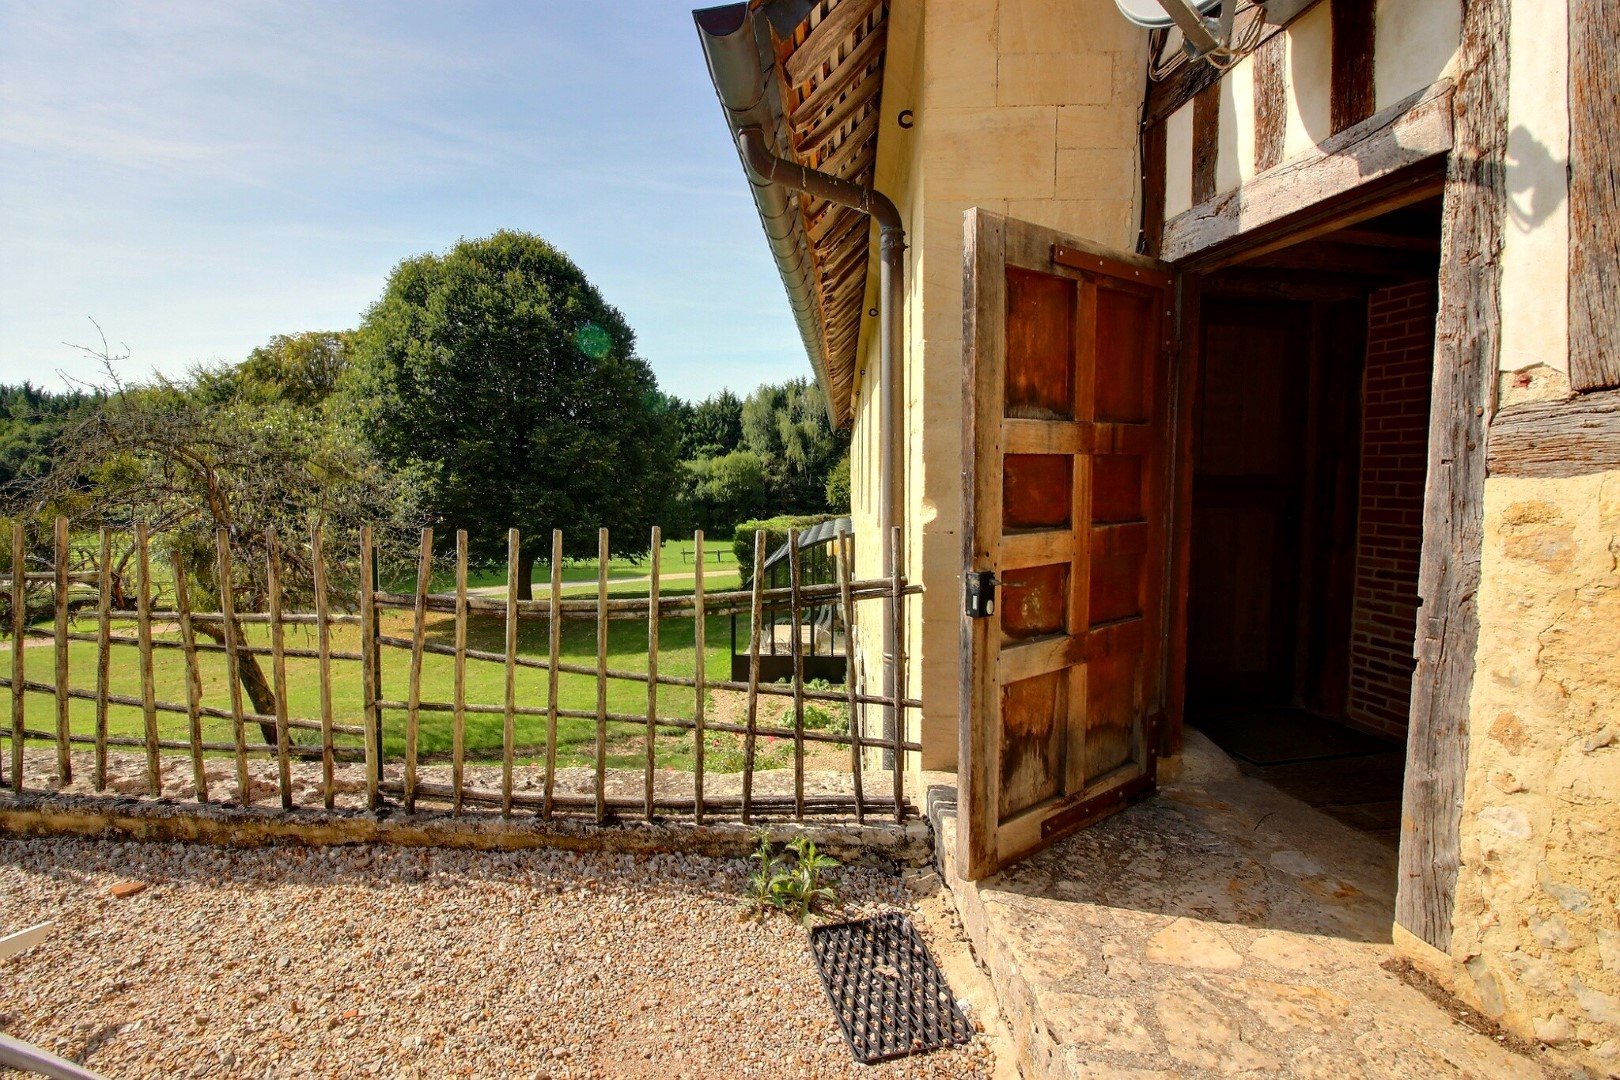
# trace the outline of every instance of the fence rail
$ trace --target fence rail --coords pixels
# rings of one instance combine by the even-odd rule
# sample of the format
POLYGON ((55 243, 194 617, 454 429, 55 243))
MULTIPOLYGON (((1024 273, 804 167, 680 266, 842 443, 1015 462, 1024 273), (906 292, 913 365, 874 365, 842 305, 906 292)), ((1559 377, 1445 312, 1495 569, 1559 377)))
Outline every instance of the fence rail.
MULTIPOLYGON (((842 688, 807 685, 799 632, 793 633, 791 679, 773 684, 760 678, 761 622, 766 612, 785 612, 794 625, 810 611, 832 609, 848 636, 856 634, 858 604, 882 604, 883 618, 902 631, 904 599, 917 593, 891 564, 887 577, 855 580, 851 537, 836 539, 834 582, 804 582, 797 545, 789 541, 789 584, 766 588, 764 534, 757 535, 753 577, 747 588, 706 591, 704 535, 693 535, 691 594, 665 595, 660 571, 661 531, 653 528, 645 596, 610 596, 610 533, 600 529, 594 597, 564 597, 562 532, 552 533, 549 584, 542 599, 519 600, 520 533, 509 531, 504 595, 481 595, 470 590, 468 536, 456 533, 450 593, 431 591, 439 560, 432 529, 421 531, 413 592, 383 590, 371 530, 360 530, 355 594, 333 600, 331 563, 318 529, 307 540, 310 611, 287 610, 282 541, 273 530, 264 537, 262 610, 237 610, 241 589, 230 537, 221 529, 207 566, 188 565, 178 552, 169 553, 171 606, 157 606, 152 538, 143 524, 133 531, 133 584, 113 578, 114 534, 102 528, 92 572, 72 565, 67 521, 55 521, 51 572, 30 572, 24 527, 14 526, 8 589, 11 605, 11 670, 0 686, 11 690, 10 779, 14 792, 26 789, 26 743, 55 746, 54 787, 73 783, 73 749, 93 748, 92 790, 107 791, 111 749, 142 751, 147 794, 164 796, 164 761, 188 758, 196 801, 227 801, 210 789, 209 762, 234 764, 235 804, 255 802, 253 773, 274 765, 274 791, 283 810, 295 808, 294 761, 320 762, 319 802, 333 809, 339 793, 338 765, 363 764, 363 808, 381 812, 396 800, 408 815, 430 802, 459 815, 469 806, 594 818, 685 815, 693 820, 821 815, 906 817, 905 761, 919 746, 904 737, 915 698, 867 693, 855 683, 853 664, 842 688), (734 614, 749 617, 748 679, 710 679, 706 671, 707 619, 734 614), (590 791, 558 789, 559 721, 591 723, 590 791), (706 755, 712 735, 734 736, 741 742, 740 792, 705 790, 717 774, 706 755), (659 746, 675 732, 690 733, 690 794, 660 784, 659 746), (791 743, 792 790, 758 791, 761 739, 791 743), (645 664, 610 666, 610 624, 645 620, 645 664), (423 731, 449 716, 449 782, 424 775, 423 731), (849 756, 833 770, 833 792, 807 790, 807 749, 845 747, 849 756), (184 700, 161 700, 157 692, 156 657, 176 651, 183 661, 184 700), (636 733, 645 741, 639 770, 609 768, 610 734, 636 733), (691 619, 690 674, 672 672, 663 630, 691 619), (499 755, 469 753, 468 719, 501 718, 499 755), (564 660, 564 627, 569 622, 594 624, 594 657, 564 660), (72 684, 69 657, 74 644, 95 646, 94 689, 72 684), (499 700, 472 700, 469 669, 501 668, 499 700), (207 700, 202 658, 223 658, 228 705, 207 700), (848 709, 847 730, 822 730, 806 725, 811 703, 848 709), (451 658, 450 692, 436 700, 423 674, 428 657, 451 658), (113 692, 114 658, 134 652, 140 693, 113 692), (564 705, 560 689, 564 676, 594 684, 594 708, 564 705), (52 643, 52 679, 30 677, 29 641, 52 643), (615 683, 645 687, 644 708, 608 707, 615 683), (470 646, 469 626, 501 622, 501 649, 470 646), (43 697, 55 703, 51 730, 28 726, 28 699, 43 697), (108 719, 112 709, 140 710, 140 735, 114 734, 108 719), (50 628, 29 626, 29 592, 49 594, 50 628), (710 716, 714 693, 741 695, 741 719, 710 716), (545 650, 528 653, 518 647, 524 622, 546 626, 545 650), (517 782, 518 758, 539 758, 538 790, 523 790, 517 782), (468 765, 499 763, 499 787, 468 782, 468 765), (218 610, 194 610, 194 582, 211 581, 218 610), (361 723, 338 722, 334 699, 352 700, 358 690, 361 723), (544 719, 543 737, 518 744, 518 719, 544 719), (385 655, 404 655, 407 677, 384 684, 385 655), (73 702, 94 703, 92 730, 74 729, 73 702), (519 672, 545 672, 544 692, 519 693, 519 672), (73 629, 94 589, 94 632, 73 629), (184 737, 161 733, 159 718, 185 716, 184 737), (204 720, 229 722, 229 741, 205 736, 204 720), (315 662, 314 677, 290 678, 288 660, 315 662), (288 644, 287 627, 313 631, 314 643, 288 644), (762 715, 762 701, 789 701, 776 721, 762 715), (337 628, 358 637, 358 648, 334 646, 337 628), (868 779, 885 772, 889 791, 869 793, 868 779), (294 716, 293 689, 316 706, 294 716), (246 627, 258 627, 265 642, 249 642, 246 627), (293 741, 303 732, 318 734, 319 744, 293 741), (641 773, 635 794, 625 792, 634 771, 641 773), (249 702, 247 671, 259 680, 249 702), (389 730, 403 751, 388 753, 389 730)), ((883 685, 904 688, 904 649, 895 650, 893 678, 883 685)))

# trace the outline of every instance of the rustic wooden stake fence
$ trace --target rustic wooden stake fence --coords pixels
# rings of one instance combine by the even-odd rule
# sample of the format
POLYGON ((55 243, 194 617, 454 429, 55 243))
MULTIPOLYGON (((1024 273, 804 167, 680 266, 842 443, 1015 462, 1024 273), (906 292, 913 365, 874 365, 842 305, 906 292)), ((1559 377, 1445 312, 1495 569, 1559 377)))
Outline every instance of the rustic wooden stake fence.
MULTIPOLYGON (((456 533, 453 592, 433 593, 434 532, 422 530, 413 593, 382 590, 371 530, 361 530, 355 612, 333 611, 327 550, 317 529, 309 536, 314 612, 285 611, 282 542, 273 530, 265 537, 265 612, 239 611, 229 535, 219 531, 213 561, 219 611, 196 611, 184 559, 171 552, 173 611, 156 608, 149 531, 138 525, 133 537, 134 609, 114 608, 113 535, 101 529, 93 571, 72 570, 67 521, 57 520, 53 534, 53 566, 48 573, 28 573, 25 528, 15 525, 12 538, 12 665, 0 685, 12 689, 10 774, 12 791, 24 791, 26 741, 54 743, 56 784, 72 781, 74 746, 94 748, 93 788, 107 789, 109 748, 143 751, 148 793, 163 796, 163 752, 181 752, 188 758, 196 800, 211 801, 206 764, 211 755, 234 760, 236 804, 256 801, 250 759, 274 761, 274 791, 283 810, 295 809, 294 759, 320 760, 320 804, 329 810, 338 803, 338 762, 364 763, 364 806, 375 811, 395 797, 410 814, 425 800, 460 814, 470 805, 496 808, 506 817, 523 808, 549 820, 558 810, 587 814, 598 822, 625 815, 741 818, 850 814, 862 824, 876 811, 903 821, 907 813, 904 761, 920 747, 907 739, 904 716, 921 703, 904 695, 904 671, 897 671, 892 697, 863 693, 851 675, 839 691, 806 685, 801 618, 818 608, 834 608, 850 649, 861 602, 881 601, 901 641, 905 598, 922 590, 906 584, 893 565, 884 579, 854 580, 853 542, 847 534, 835 538, 835 583, 805 584, 796 533, 788 537, 789 586, 765 588, 765 534, 756 534, 753 578, 744 589, 707 591, 702 531, 694 534, 695 570, 692 595, 665 595, 657 554, 652 559, 645 596, 611 596, 609 530, 599 530, 595 596, 564 599, 562 532, 552 532, 549 591, 543 600, 519 601, 521 535, 510 530, 504 597, 477 595, 470 589, 467 533, 456 533), (706 619, 745 612, 750 616, 747 681, 710 679, 706 669, 706 619), (566 718, 594 724, 590 794, 557 791, 558 724, 566 718), (501 716, 500 784, 494 791, 468 785, 467 717, 501 716), (631 731, 645 735, 641 790, 635 797, 608 794, 609 731, 631 731), (660 728, 692 732, 692 795, 659 793, 657 753, 660 728), (762 616, 785 606, 793 632, 788 685, 761 680, 762 616), (717 732, 741 737, 740 794, 728 796, 705 791, 707 738, 717 732), (544 718, 543 777, 539 793, 514 790, 517 717, 544 718), (805 751, 815 742, 848 747, 849 793, 809 794, 805 751), (422 780, 420 752, 424 715, 450 714, 452 744, 450 784, 422 780), (760 738, 792 740, 792 794, 760 794, 755 784, 760 738), (626 618, 646 620, 647 662, 641 671, 611 668, 609 624, 626 618), (693 619, 694 675, 674 676, 661 668, 665 620, 693 619), (287 661, 316 660, 317 717, 291 715, 287 661), (269 715, 248 706, 241 669, 248 656, 268 656, 275 703, 269 715), (183 653, 185 701, 163 701, 157 695, 155 656, 165 649, 183 653), (561 639, 566 620, 595 620, 594 663, 564 662, 561 639), (500 703, 468 701, 468 663, 500 664, 504 677, 500 703), (448 655, 454 664, 451 701, 425 700, 422 669, 427 655, 448 655), (133 647, 141 680, 139 696, 112 693, 112 652, 133 647), (504 648, 496 652, 468 647, 471 617, 498 613, 503 618, 504 648), (810 730, 805 721, 809 702, 841 703, 851 714, 849 732, 810 730), (223 654, 230 707, 207 704, 200 655, 223 654), (358 671, 363 723, 334 722, 334 688, 358 671), (25 642, 35 636, 54 642, 54 681, 28 680, 25 642), (589 676, 595 684, 594 709, 560 708, 559 675, 589 676), (70 682, 70 644, 92 643, 97 657, 94 690, 70 682), (381 657, 389 649, 409 653, 404 699, 386 696, 381 657), (716 690, 744 694, 744 723, 717 722, 708 715, 707 695, 716 690), (403 751, 397 778, 390 777, 383 734, 388 715, 404 714, 403 751), (548 645, 545 658, 519 654, 519 628, 524 619, 547 622, 548 645), (627 714, 609 709, 613 682, 644 684, 645 712, 627 714), (50 694, 55 704, 53 731, 31 730, 25 721, 28 694, 50 694), (892 760, 892 795, 867 795, 868 751, 892 760), (29 586, 52 591, 52 629, 28 626, 29 586), (517 691, 518 669, 546 671, 545 704, 523 703, 517 691), (108 716, 112 705, 141 711, 141 736, 111 736, 108 716), (74 588, 94 591, 94 634, 73 630, 74 588), (658 714, 666 686, 692 692, 692 718, 658 714), (762 723, 761 701, 772 696, 791 700, 790 726, 762 723), (74 734, 70 710, 74 699, 94 702, 93 733, 74 734), (409 638, 383 633, 382 612, 409 611, 409 638), (452 645, 428 640, 429 615, 451 616, 452 645), (334 649, 333 628, 357 626, 359 650, 334 649), (866 736, 859 713, 866 706, 902 720, 866 725, 885 734, 866 736), (287 626, 314 627, 314 649, 288 645, 287 626), (161 738, 159 717, 184 715, 185 738, 161 738), (230 742, 207 741, 204 720, 228 721, 230 742), (242 631, 263 624, 269 644, 250 644, 242 631), (320 743, 294 742, 293 732, 318 732, 320 743), (249 724, 275 735, 250 741, 249 724), (114 624, 131 622, 136 633, 114 632, 114 624), (179 640, 157 634, 173 622, 179 640)), ((661 551, 662 533, 653 529, 651 551, 661 551)))

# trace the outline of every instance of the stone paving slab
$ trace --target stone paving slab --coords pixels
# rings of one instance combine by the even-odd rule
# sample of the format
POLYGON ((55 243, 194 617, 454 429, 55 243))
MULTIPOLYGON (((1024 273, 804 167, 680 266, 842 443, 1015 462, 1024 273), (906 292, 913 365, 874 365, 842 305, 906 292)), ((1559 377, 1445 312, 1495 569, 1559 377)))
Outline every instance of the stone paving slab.
POLYGON ((1153 797, 982 883, 962 882, 953 871, 956 824, 948 793, 936 790, 934 822, 943 871, 979 960, 988 969, 1026 1077, 1043 1078, 1286 1076, 1340 1080, 1356 1077, 1535 1077, 1572 1075, 1543 1050, 1511 1045, 1462 1023, 1403 974, 1390 942, 1396 864, 1389 848, 1237 771, 1223 753, 1191 732, 1182 776, 1153 797))

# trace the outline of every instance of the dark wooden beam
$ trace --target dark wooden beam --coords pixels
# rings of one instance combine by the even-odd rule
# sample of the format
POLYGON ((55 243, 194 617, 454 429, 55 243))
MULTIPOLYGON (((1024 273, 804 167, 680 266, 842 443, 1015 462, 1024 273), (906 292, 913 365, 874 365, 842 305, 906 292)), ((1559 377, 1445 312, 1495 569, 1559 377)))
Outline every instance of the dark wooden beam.
POLYGON ((1138 248, 1139 253, 1157 257, 1162 241, 1165 205, 1167 149, 1164 124, 1147 126, 1142 133, 1142 222, 1138 248))
POLYGON ((1440 247, 1437 221, 1433 235, 1407 235, 1367 229, 1341 229, 1331 234, 1332 243, 1355 245, 1401 251, 1428 252, 1438 254, 1440 247))
POLYGON ((1174 262, 1189 260, 1189 268, 1203 269, 1234 261, 1242 251, 1259 245, 1266 236, 1281 237, 1276 247, 1301 239, 1300 230, 1310 220, 1322 225, 1321 234, 1425 197, 1435 191, 1434 169, 1453 145, 1452 87, 1443 81, 1324 141, 1318 148, 1256 177, 1232 191, 1204 201, 1166 223, 1162 258, 1174 262), (1365 202, 1370 211, 1358 217, 1344 211, 1365 202))
POLYGON ((1283 160, 1286 124, 1287 98, 1286 58, 1285 53, 1286 37, 1278 34, 1265 42, 1254 51, 1255 170, 1262 173, 1280 164, 1283 160))
POLYGON ((1489 429, 1487 460, 1490 475, 1539 478, 1559 478, 1620 469, 1620 390, 1578 395, 1570 401, 1528 404, 1501 410, 1495 417, 1489 429))
POLYGON ((1337 233, 1330 233, 1323 240, 1307 242, 1283 248, 1244 261, 1242 265, 1277 269, 1337 272, 1371 278, 1383 278, 1393 280, 1408 280, 1418 277, 1434 277, 1437 267, 1437 254, 1383 249, 1337 243, 1337 233))
POLYGON ((1256 269, 1240 266, 1225 269, 1202 279, 1202 295, 1209 299, 1237 299, 1303 302, 1333 302, 1363 298, 1383 285, 1381 281, 1359 278, 1337 273, 1320 273, 1256 269))
POLYGON ((1219 133, 1219 83, 1213 83, 1194 99, 1192 133, 1192 198, 1195 203, 1201 203, 1213 197, 1216 191, 1219 133))
POLYGON ((1331 52, 1330 117, 1332 131, 1337 133, 1367 119, 1374 111, 1374 62, 1375 0, 1336 0, 1331 6, 1332 39, 1331 52))
POLYGON ((1445 199, 1419 592, 1422 600, 1417 629, 1395 913, 1398 925, 1442 952, 1449 951, 1457 880, 1470 703, 1479 630, 1477 603, 1483 535, 1486 438, 1500 358, 1500 257, 1507 201, 1503 164, 1507 151, 1507 0, 1465 0, 1458 69, 1466 74, 1455 93, 1455 147, 1448 160, 1445 199))
POLYGON ((1620 151, 1620 53, 1615 46, 1620 37, 1620 8, 1608 0, 1570 0, 1568 89, 1569 97, 1569 368, 1572 387, 1581 391, 1620 387, 1620 187, 1613 166, 1620 151))

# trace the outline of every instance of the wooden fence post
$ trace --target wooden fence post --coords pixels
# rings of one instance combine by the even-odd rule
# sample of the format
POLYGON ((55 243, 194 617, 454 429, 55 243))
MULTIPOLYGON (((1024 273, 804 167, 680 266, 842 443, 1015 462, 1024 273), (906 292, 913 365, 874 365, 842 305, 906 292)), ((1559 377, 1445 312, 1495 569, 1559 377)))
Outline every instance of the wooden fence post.
POLYGON ((701 529, 694 532, 695 571, 694 580, 694 629, 695 661, 694 682, 695 690, 694 713, 694 821, 701 826, 704 820, 704 808, 705 728, 706 626, 704 588, 704 534, 701 529))
POLYGON ((760 676, 760 644, 763 607, 762 596, 765 554, 765 532, 762 528, 755 533, 753 573, 751 600, 749 662, 741 814, 742 819, 746 824, 752 820, 752 785, 756 745, 757 716, 760 676))
POLYGON ((57 770, 59 783, 65 785, 71 781, 72 772, 70 728, 68 585, 69 534, 67 518, 58 515, 54 524, 55 686, 57 770))
POLYGON ((804 814, 804 801, 805 739, 803 648, 800 620, 801 614, 801 567, 798 548, 798 530, 790 528, 788 536, 788 554, 790 577, 790 623, 792 635, 790 654, 793 671, 794 783, 795 820, 803 822, 804 814))
POLYGON ((143 522, 136 525, 138 647, 140 655, 143 717, 148 786, 152 795, 162 796, 161 765, 159 754, 153 662, 149 541, 147 525, 143 522))
POLYGON ((460 815, 463 808, 463 794, 465 754, 466 670, 468 599, 467 588, 467 533, 463 528, 456 531, 456 546, 452 723, 452 813, 460 815))
POLYGON ((649 583, 647 715, 646 719, 645 776, 645 815, 650 822, 654 817, 656 753, 656 728, 660 626, 659 600, 660 590, 661 528, 653 525, 651 533, 651 563, 649 583))
POLYGON ((844 628, 845 681, 848 704, 852 778, 857 825, 864 824, 863 759, 854 666, 853 637, 855 610, 851 595, 851 582, 853 559, 852 536, 841 533, 837 538, 836 559, 840 606, 844 628))
POLYGON ((596 820, 599 824, 606 819, 605 780, 607 729, 607 654, 609 637, 608 628, 609 530, 601 527, 598 546, 599 565, 597 599, 596 654, 596 712, 595 779, 594 787, 596 820))
POLYGON ((272 525, 266 535, 268 550, 267 584, 275 705, 276 751, 280 800, 283 809, 291 809, 293 804, 290 770, 290 733, 281 579, 281 559, 278 534, 272 525))
POLYGON ((547 730, 545 753, 545 768, 542 813, 543 819, 550 820, 552 813, 559 712, 559 669, 562 631, 561 622, 561 569, 563 546, 563 533, 555 528, 552 533, 549 592, 548 627, 549 641, 547 730))
POLYGON ((195 796, 198 802, 207 802, 207 782, 203 755, 201 714, 203 691, 192 616, 192 608, 185 566, 178 552, 171 550, 171 565, 174 573, 176 606, 186 671, 188 738, 192 760, 195 796))
POLYGON ((20 794, 23 789, 25 728, 25 682, 24 641, 27 627, 26 608, 26 555, 24 525, 14 522, 12 537, 12 675, 11 679, 12 711, 12 733, 11 746, 13 791, 20 794))
POLYGON ((380 670, 380 655, 376 598, 377 572, 371 525, 364 525, 360 532, 359 574, 360 642, 362 658, 362 678, 364 702, 364 736, 367 803, 368 809, 376 811, 381 805, 379 786, 382 775, 382 740, 380 670))
POLYGON ((421 533, 417 581, 413 609, 413 629, 408 687, 404 790, 405 810, 409 815, 414 813, 416 800, 421 689, 427 603, 433 567, 432 550, 433 529, 425 527, 421 533))
POLYGON ((505 640, 503 737, 502 770, 502 816, 510 816, 512 808, 513 774, 515 753, 516 657, 518 642, 519 569, 521 560, 521 536, 518 529, 511 528, 508 535, 507 570, 507 601, 505 613, 505 640))
POLYGON ((322 754, 323 807, 330 810, 335 805, 335 776, 331 658, 331 632, 328 581, 323 542, 319 523, 311 528, 311 549, 314 599, 317 628, 318 665, 322 754))
POLYGON ((245 721, 238 646, 239 630, 235 610, 232 561, 227 530, 220 527, 216 532, 216 550, 219 598, 225 642, 232 715, 238 800, 242 806, 251 805, 252 797, 246 754, 245 721))
POLYGON ((112 560, 111 533, 108 527, 102 526, 99 531, 100 563, 98 569, 97 674, 95 708, 95 748, 94 787, 97 792, 105 791, 107 775, 107 752, 110 682, 110 621, 112 574, 111 564, 112 560))

